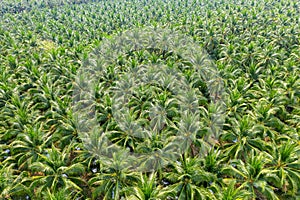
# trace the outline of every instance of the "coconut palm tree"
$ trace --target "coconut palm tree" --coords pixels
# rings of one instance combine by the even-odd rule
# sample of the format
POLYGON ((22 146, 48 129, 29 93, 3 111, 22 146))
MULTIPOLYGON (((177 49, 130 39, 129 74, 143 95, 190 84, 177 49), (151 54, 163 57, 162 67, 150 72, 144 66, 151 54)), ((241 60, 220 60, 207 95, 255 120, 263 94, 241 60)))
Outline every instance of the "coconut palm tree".
POLYGON ((255 150, 259 152, 263 150, 267 147, 268 147, 264 141, 258 137, 260 130, 256 127, 254 122, 250 117, 245 115, 245 116, 241 117, 237 121, 234 117, 232 122, 231 129, 230 129, 222 134, 221 139, 222 137, 223 142, 225 142, 224 147, 225 151, 224 153, 228 156, 233 158, 244 159, 247 154, 248 153, 252 150, 255 150))
POLYGON ((129 189, 132 193, 133 194, 129 196, 128 199, 135 200, 149 200, 160 199, 159 196, 161 192, 162 186, 158 184, 155 171, 149 174, 151 175, 145 174, 140 174, 139 183, 135 186, 129 189))
POLYGON ((251 193, 251 199, 260 198, 266 198, 270 199, 279 200, 279 198, 275 192, 276 187, 272 186, 272 182, 279 182, 279 178, 274 172, 271 168, 266 168, 267 158, 264 153, 257 153, 253 150, 251 150, 246 159, 244 163, 242 160, 232 160, 228 167, 224 167, 222 173, 229 174, 227 175, 235 178, 237 184, 251 193))
POLYGON ((199 158, 194 158, 188 157, 183 155, 180 160, 172 164, 170 172, 166 172, 165 177, 166 181, 170 184, 163 188, 162 192, 160 195, 162 199, 168 198, 189 199, 217 199, 214 195, 209 189, 212 184, 216 179, 216 176, 213 174, 205 171, 200 167, 199 162, 199 158))
POLYGON ((10 158, 5 161, 7 162, 11 162, 8 160, 12 159, 16 161, 18 168, 18 169, 22 170, 23 169, 28 170, 28 167, 39 159, 41 154, 45 154, 44 153, 45 148, 49 147, 51 143, 52 139, 51 135, 46 134, 43 130, 43 123, 38 123, 33 127, 29 127, 25 129, 23 133, 19 133, 15 140, 9 144, 9 146, 11 153, 11 157, 8 157, 10 158))
POLYGON ((133 165, 128 158, 128 153, 125 151, 119 151, 112 154, 112 157, 105 157, 101 160, 102 166, 99 173, 97 173, 89 180, 89 184, 94 187, 93 194, 93 198, 112 199, 116 200, 129 195, 129 191, 128 188, 136 185, 139 181, 139 177, 136 172, 129 171, 133 165))
MULTIPOLYGON (((251 198, 251 193, 245 189, 243 189, 243 186, 237 186, 236 181, 234 180, 229 180, 229 182, 225 184, 221 187, 216 186, 212 187, 212 191, 216 194, 216 198, 218 199, 227 200, 234 200, 243 199, 250 200, 251 198)), ((225 178, 223 181, 227 181, 225 178)))
POLYGON ((290 141, 286 141, 279 145, 273 145, 274 151, 269 154, 268 155, 268 164, 270 167, 278 177, 280 181, 279 183, 275 184, 277 182, 274 182, 274 185, 279 188, 285 193, 292 196, 296 195, 299 189, 298 184, 297 184, 300 180, 300 164, 298 159, 300 150, 297 144, 297 143, 290 141))
POLYGON ((10 197, 14 195, 11 192, 12 188, 13 188, 16 181, 17 176, 15 174, 16 171, 13 169, 13 165, 8 166, 7 164, 0 163, 0 198, 4 199, 7 198, 7 199, 12 198, 10 197))
POLYGON ((38 195, 43 191, 47 191, 47 187, 51 192, 57 192, 59 189, 64 187, 77 193, 78 192, 82 191, 82 187, 86 184, 82 178, 79 176, 84 174, 85 168, 81 163, 72 163, 70 155, 70 149, 71 145, 61 151, 53 145, 51 149, 46 149, 46 152, 44 154, 40 154, 41 159, 35 162, 30 165, 31 173, 31 177, 25 179, 23 184, 26 184, 26 181, 30 183, 29 187, 31 190, 35 190, 34 194, 38 195))

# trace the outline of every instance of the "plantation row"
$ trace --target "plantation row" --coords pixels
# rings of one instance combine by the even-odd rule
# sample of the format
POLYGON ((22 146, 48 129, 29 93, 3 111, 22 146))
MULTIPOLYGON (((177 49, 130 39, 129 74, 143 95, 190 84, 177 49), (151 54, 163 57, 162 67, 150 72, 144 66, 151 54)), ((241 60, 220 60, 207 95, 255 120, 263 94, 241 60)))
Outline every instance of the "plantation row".
MULTIPOLYGON (((183 199, 237 199, 300 199, 300 58, 300 3, 295 0, 277 1, 252 0, 220 1, 157 0, 95 1, 24 1, 9 0, 1 2, 0 31, 0 199, 183 199), (138 28, 143 31, 146 26, 156 30, 171 30, 189 38, 207 53, 210 61, 216 67, 215 77, 222 80, 220 97, 214 97, 206 77, 195 69, 196 64, 169 49, 134 49, 104 65, 94 90, 92 107, 96 110, 97 124, 101 128, 89 136, 89 140, 81 136, 79 119, 74 110, 74 97, 78 75, 86 71, 101 50, 101 46, 109 41, 113 44, 121 33, 138 28), (158 75, 149 73, 149 77, 157 81, 141 87, 135 87, 136 77, 128 75, 130 71, 138 71, 146 66, 168 66, 159 70, 158 75), (165 88, 164 84, 171 80, 179 85, 174 78, 168 76, 171 69, 177 69, 193 91, 177 94, 165 88), (114 103, 118 94, 122 94, 133 90, 125 110, 114 103), (103 146, 102 135, 123 151, 110 151, 110 146, 103 146), (223 119, 214 117, 221 107, 223 119), (135 158, 134 154, 154 156, 135 158), (183 133, 182 140, 175 142, 179 134, 183 133), (148 131, 142 132, 135 126, 143 127, 148 131), (181 149, 170 153, 169 147, 181 149), (139 162, 145 165, 136 167, 131 165, 139 162), (215 103, 218 98, 224 108, 215 103), (144 170, 152 166, 155 170, 144 170)), ((157 41, 162 41, 171 34, 161 34, 154 35, 157 41)), ((200 61, 200 72, 207 67, 200 61)), ((114 45, 105 49, 108 56, 114 45)), ((141 34, 132 38, 138 40, 141 34)), ((87 75, 84 80, 92 79, 87 75)))
POLYGON ((14 14, 22 12, 28 12, 34 9, 53 8, 53 7, 62 6, 70 4, 79 4, 86 3, 89 1, 87 0, 67 0, 63 1, 59 0, 50 0, 52 1, 46 0, 39 1, 33 0, 9 0, 11 1, 7 1, 1 2, 0 8, 2 9, 0 11, 1 15, 5 15, 7 13, 14 14))

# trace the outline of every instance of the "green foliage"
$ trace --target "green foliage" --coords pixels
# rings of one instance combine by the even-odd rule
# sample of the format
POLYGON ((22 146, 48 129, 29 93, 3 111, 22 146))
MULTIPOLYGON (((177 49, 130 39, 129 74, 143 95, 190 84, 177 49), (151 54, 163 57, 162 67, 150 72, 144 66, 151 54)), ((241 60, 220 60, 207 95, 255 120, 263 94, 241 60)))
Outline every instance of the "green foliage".
MULTIPOLYGON (((149 199, 221 199, 225 200, 258 199, 300 199, 300 61, 299 2, 295 0, 277 1, 266 0, 236 1, 141 0, 111 1, 68 0, 64 1, 8 0, 1 1, 0 12, 0 199, 149 199), (96 156, 94 152, 88 151, 78 130, 78 124, 71 108, 76 74, 88 61, 89 52, 122 31, 144 26, 165 27, 187 35, 206 51, 216 66, 224 84, 225 121, 222 125, 223 130, 208 141, 208 136, 218 131, 213 129, 213 123, 219 123, 218 118, 213 116, 219 107, 211 103, 220 96, 210 97, 206 76, 195 72, 191 66, 202 63, 201 56, 190 63, 171 52, 155 49, 132 51, 105 67, 105 72, 95 87, 95 105, 97 119, 103 133, 110 142, 125 150, 117 153, 111 153, 111 158, 96 156), (132 69, 151 64, 160 64, 179 69, 193 90, 177 97, 165 87, 172 80, 172 76, 160 78, 158 84, 152 82, 135 90, 128 104, 128 112, 124 112, 121 124, 113 113, 113 91, 127 91, 130 79, 125 73, 132 69), (183 150, 174 163, 162 150, 170 147, 177 132, 184 133, 185 142, 181 144, 183 150), (151 153, 155 156, 138 158, 144 161, 144 166, 132 166, 131 153, 151 153), (145 131, 142 138, 130 133, 138 132, 134 122, 143 127, 152 127, 154 131, 145 131), (197 108, 193 115, 186 116, 179 111, 190 107, 197 108), (148 166, 155 166, 156 170, 140 172, 148 166), (117 82, 120 77, 127 81, 117 82)), ((108 146, 103 146, 96 133, 92 144, 100 148, 94 151, 111 151, 108 146)), ((154 80, 153 73, 147 79, 154 80)))

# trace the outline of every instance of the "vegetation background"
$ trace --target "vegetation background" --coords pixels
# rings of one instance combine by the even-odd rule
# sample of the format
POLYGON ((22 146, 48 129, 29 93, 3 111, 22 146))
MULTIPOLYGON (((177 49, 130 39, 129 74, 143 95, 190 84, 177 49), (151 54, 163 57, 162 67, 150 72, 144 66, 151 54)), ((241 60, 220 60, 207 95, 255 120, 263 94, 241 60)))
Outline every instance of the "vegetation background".
POLYGON ((185 199, 290 199, 300 199, 300 78, 300 3, 295 0, 276 1, 270 0, 220 0, 216 1, 162 0, 125 0, 107 1, 95 0, 43 1, 31 0, 1 0, 0 13, 0 199, 185 199), (210 98, 207 94, 207 86, 201 77, 193 77, 193 73, 185 62, 171 55, 150 51, 142 53, 138 51, 116 61, 115 66, 108 66, 107 74, 99 83, 96 99, 97 117, 102 128, 110 134, 110 140, 119 145, 137 152, 150 152, 164 147, 178 125, 182 116, 176 112, 177 104, 169 93, 162 95, 159 87, 144 89, 131 103, 131 108, 135 111, 132 117, 136 118, 136 112, 141 111, 140 119, 147 119, 147 104, 143 107, 142 102, 158 101, 167 112, 165 120, 175 124, 175 128, 168 124, 157 137, 141 140, 120 129, 111 113, 110 96, 100 89, 114 87, 114 80, 123 72, 116 70, 121 67, 125 70, 143 64, 160 62, 183 67, 182 71, 198 93, 200 125, 196 130, 193 145, 175 161, 155 171, 144 173, 133 170, 127 166, 127 159, 121 155, 115 155, 109 159, 96 157, 85 149, 76 129, 76 124, 71 107, 74 80, 78 69, 83 65, 83 61, 93 49, 100 45, 103 40, 126 30, 145 26, 158 26, 177 30, 191 37, 208 53, 218 69, 226 90, 226 116, 222 135, 216 139, 215 144, 204 157, 201 153, 201 149, 210 130, 210 98))

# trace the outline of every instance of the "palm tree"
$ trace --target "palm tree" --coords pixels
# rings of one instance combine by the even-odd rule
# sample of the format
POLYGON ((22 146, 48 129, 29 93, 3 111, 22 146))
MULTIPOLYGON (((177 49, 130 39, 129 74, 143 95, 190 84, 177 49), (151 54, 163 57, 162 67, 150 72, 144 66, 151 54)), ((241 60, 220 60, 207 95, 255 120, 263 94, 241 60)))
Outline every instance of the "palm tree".
POLYGON ((242 160, 232 160, 228 166, 223 168, 222 173, 237 180, 236 183, 244 189, 250 192, 252 199, 259 198, 263 198, 265 197, 269 199, 275 200, 279 200, 279 197, 275 194, 276 187, 272 186, 272 183, 279 182, 279 178, 274 172, 271 168, 266 168, 267 164, 267 156, 263 153, 257 153, 253 150, 251 150, 246 159, 244 163, 242 160))
POLYGON ((158 184, 156 177, 156 173, 154 172, 153 172, 149 174, 151 175, 144 174, 140 174, 140 176, 139 181, 137 185, 128 189, 131 191, 132 195, 129 196, 128 199, 133 200, 149 200, 160 199, 159 196, 161 192, 162 186, 158 184))
POLYGON ((175 163, 173 163, 171 167, 171 171, 165 173, 165 180, 170 183, 163 188, 160 195, 162 199, 171 198, 177 198, 181 200, 190 199, 216 199, 213 193, 209 189, 212 184, 216 179, 215 175, 205 171, 200 167, 199 162, 199 158, 195 158, 187 157, 187 153, 185 156, 183 155, 180 160, 175 163))
POLYGON ((205 171, 211 173, 219 175, 217 176, 221 175, 221 169, 225 166, 226 158, 221 150, 213 148, 211 148, 210 152, 209 150, 205 157, 201 157, 199 160, 201 165, 205 171))
POLYGON ((281 189, 281 191, 288 195, 295 196, 298 192, 299 188, 297 183, 299 183, 300 181, 300 169, 299 156, 300 150, 298 145, 294 142, 288 140, 279 145, 273 144, 275 145, 272 145, 274 150, 268 154, 268 164, 270 167, 270 169, 273 169, 275 174, 279 177, 280 181, 277 185, 274 185, 277 187, 281 189))
POLYGON ((18 166, 18 169, 25 170, 23 169, 28 170, 28 167, 39 159, 41 154, 43 154, 45 149, 49 146, 52 140, 52 139, 51 135, 47 134, 43 131, 43 123, 38 123, 31 127, 25 128, 24 132, 23 133, 19 133, 15 140, 9 144, 9 148, 11 149, 11 157, 8 157, 10 158, 5 161, 7 162, 11 162, 8 160, 12 159, 15 160, 18 166))
POLYGON ((239 77, 241 78, 235 79, 230 79, 226 82, 231 87, 228 100, 227 107, 228 110, 226 114, 230 116, 234 116, 244 114, 248 106, 247 104, 247 100, 251 94, 249 93, 249 89, 253 83, 249 78, 239 77))
MULTIPOLYGON (((222 186, 222 187, 215 185, 214 186, 212 189, 212 191, 216 194, 216 198, 222 200, 236 200, 243 199, 250 200, 251 198, 251 193, 245 189, 244 190, 242 185, 238 186, 237 185, 235 180, 231 180, 223 185, 222 186)), ((227 179, 222 180, 225 182, 226 180, 227 179)))
POLYGON ((230 157, 235 158, 242 159, 240 158, 244 159, 248 152, 253 149, 259 152, 260 151, 264 150, 268 146, 261 138, 257 137, 259 135, 260 131, 255 125, 253 120, 248 116, 245 115, 245 116, 237 118, 240 120, 233 118, 231 124, 232 124, 230 129, 225 132, 224 130, 224 133, 221 137, 223 141, 224 143, 225 141, 224 148, 224 153, 230 157))
POLYGON ((11 191, 15 183, 16 177, 17 177, 15 174, 16 171, 13 169, 13 165, 7 166, 9 165, 4 165, 4 164, 0 162, 0 198, 3 199, 7 198, 11 198, 12 194, 11 191))
POLYGON ((10 140, 14 138, 18 133, 18 132, 22 132, 26 127, 26 125, 30 124, 33 120, 37 113, 38 112, 30 110, 30 106, 31 106, 28 100, 23 99, 23 100, 20 98, 24 98, 15 93, 12 93, 10 100, 2 110, 2 115, 3 123, 6 128, 3 133, 0 137, 5 141, 8 143, 12 142, 10 140))
POLYGON ((80 192, 73 191, 66 187, 62 187, 64 188, 61 188, 57 191, 51 192, 51 191, 48 187, 47 190, 42 193, 42 199, 49 200, 69 200, 78 199, 82 196, 80 196, 80 192))
POLYGON ((64 187, 77 193, 78 192, 82 191, 82 188, 85 184, 84 180, 80 176, 85 172, 85 167, 80 163, 73 163, 70 157, 70 149, 72 145, 60 151, 59 149, 52 145, 52 148, 46 150, 46 154, 40 154, 41 159, 35 162, 30 165, 31 172, 31 176, 27 180, 25 179, 24 183, 29 182, 30 183, 29 188, 35 191, 34 194, 39 195, 41 191, 46 191, 47 187, 51 192, 57 192, 60 188, 64 188, 64 187))
POLYGON ((134 172, 130 171, 130 168, 135 165, 131 163, 129 158, 128 160, 128 153, 125 151, 119 151, 113 153, 111 158, 107 158, 103 157, 100 161, 102 164, 101 171, 97 173, 89 180, 89 184, 94 187, 93 194, 93 198, 110 199, 114 199, 116 200, 122 197, 130 195, 129 194, 128 188, 136 185, 139 180, 139 176, 134 172))

